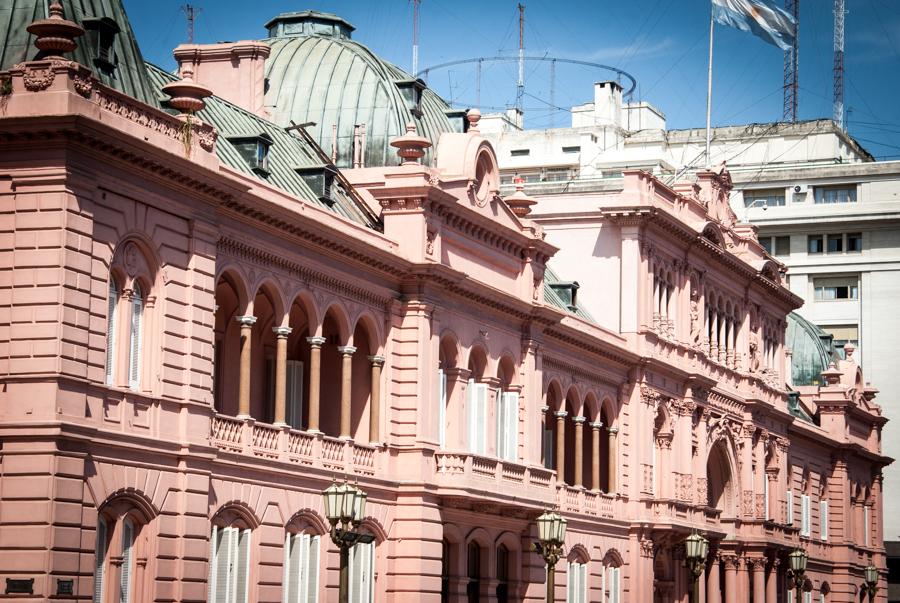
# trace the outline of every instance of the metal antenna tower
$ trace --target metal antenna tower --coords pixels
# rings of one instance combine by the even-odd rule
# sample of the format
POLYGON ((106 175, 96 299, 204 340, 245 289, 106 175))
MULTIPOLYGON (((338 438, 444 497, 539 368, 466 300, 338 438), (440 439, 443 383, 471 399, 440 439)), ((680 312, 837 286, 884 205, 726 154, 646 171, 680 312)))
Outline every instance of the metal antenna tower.
POLYGON ((185 14, 187 21, 188 41, 189 45, 194 43, 194 31, 196 18, 202 10, 202 8, 198 8, 190 4, 184 4, 181 8, 185 14))
POLYGON ((833 79, 833 119, 840 128, 844 129, 844 46, 845 4, 844 0, 834 0, 834 42, 833 79))
POLYGON ((522 111, 523 106, 524 86, 524 68, 525 64, 524 45, 524 18, 525 6, 519 2, 517 6, 519 14, 519 47, 518 70, 516 105, 517 110, 522 111))
POLYGON ((793 16, 796 24, 796 29, 792 47, 784 53, 784 93, 783 116, 784 121, 797 122, 799 64, 798 60, 800 23, 799 16, 800 0, 785 0, 786 11, 793 16))
POLYGON ((422 0, 412 0, 413 6, 413 38, 412 61, 412 73, 414 77, 418 77, 418 65, 419 43, 419 7, 422 0))

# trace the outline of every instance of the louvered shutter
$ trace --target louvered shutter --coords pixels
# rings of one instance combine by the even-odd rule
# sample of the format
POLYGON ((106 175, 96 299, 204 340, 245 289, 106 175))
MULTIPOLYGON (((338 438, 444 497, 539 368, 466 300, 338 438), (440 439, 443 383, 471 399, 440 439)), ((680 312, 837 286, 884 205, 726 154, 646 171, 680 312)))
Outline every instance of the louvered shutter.
POLYGON ((577 575, 578 583, 576 593, 579 603, 586 603, 587 599, 587 564, 578 564, 576 568, 577 570, 577 575))
POLYGON ((230 596, 233 591, 232 554, 232 543, 234 536, 234 528, 219 528, 216 541, 215 570, 216 576, 215 587, 212 600, 216 603, 230 603, 230 596))
POLYGON ((302 361, 288 360, 286 368, 286 422, 292 427, 296 429, 302 429, 303 403, 303 383, 304 365, 302 361))
POLYGON ((519 417, 519 396, 518 392, 505 392, 506 419, 505 428, 506 433, 505 437, 506 449, 505 459, 516 463, 518 456, 518 439, 519 417))
POLYGON ((476 400, 477 396, 476 389, 476 385, 474 379, 469 379, 467 384, 466 395, 466 412, 467 420, 468 448, 470 452, 477 453, 477 407, 476 400))
POLYGON ((793 525, 794 521, 794 512, 793 493, 790 489, 786 493, 786 498, 787 514, 786 523, 789 525, 793 525))
POLYGON ((495 407, 496 437, 496 456, 501 459, 505 459, 506 449, 505 435, 506 417, 506 410, 504 392, 499 388, 495 391, 496 401, 495 407))
POLYGON ((292 568, 291 566, 293 557, 292 553, 293 539, 291 532, 286 532, 284 544, 283 567, 282 587, 283 593, 282 599, 284 603, 289 603, 292 599, 292 593, 293 593, 291 581, 292 568))
POLYGON ((477 438, 477 449, 478 453, 484 455, 486 452, 487 413, 488 385, 480 383, 476 385, 476 396, 477 416, 476 420, 477 438))
POLYGON ((129 386, 135 390, 139 385, 142 345, 142 322, 143 306, 144 302, 140 286, 136 283, 134 287, 132 302, 132 309, 130 343, 129 378, 129 386))
POLYGON ((803 594, 803 603, 812 603, 812 592, 810 591, 804 591, 803 594))
POLYGON ((241 530, 237 539, 235 570, 235 593, 233 599, 234 603, 247 603, 248 599, 249 583, 249 562, 251 538, 251 530, 246 529, 241 530))
POLYGON ((801 496, 801 523, 800 534, 803 536, 810 536, 810 499, 809 495, 803 494, 801 496))
POLYGON ((319 559, 320 537, 317 535, 309 538, 308 551, 306 558, 306 599, 301 603, 317 603, 319 586, 318 582, 319 576, 319 559))
POLYGON ((574 595, 575 583, 575 575, 574 568, 575 564, 570 562, 567 568, 567 580, 566 599, 567 603, 575 603, 574 595))
POLYGON ((217 577, 217 562, 218 548, 217 543, 218 527, 213 524, 211 532, 210 541, 209 566, 208 581, 207 585, 208 589, 208 594, 207 599, 208 603, 214 603, 216 599, 215 593, 217 577))
POLYGON ((127 518, 122 521, 122 563, 120 577, 120 603, 130 603, 133 555, 134 528, 131 521, 127 518))
POLYGON ((446 406, 447 384, 447 376, 442 369, 438 369, 438 406, 437 410, 438 430, 438 442, 440 448, 444 448, 446 443, 446 406))
POLYGON ((105 575, 107 544, 107 527, 106 520, 102 517, 98 517, 96 533, 95 560, 94 591, 93 603, 102 603, 105 590, 105 575))
POLYGON ((118 288, 114 280, 111 278, 109 283, 108 300, 107 326, 106 373, 106 383, 113 386, 115 377, 114 372, 116 352, 116 319, 119 296, 118 288))
POLYGON ((863 527, 862 525, 864 536, 864 546, 870 546, 870 538, 871 524, 869 514, 869 506, 864 504, 863 511, 863 527))
POLYGON ((795 599, 795 590, 792 588, 788 588, 787 593, 787 603, 794 603, 795 599))
POLYGON ((300 600, 299 596, 301 575, 301 545, 299 535, 286 533, 283 578, 283 599, 284 603, 296 603, 300 600))
POLYGON ((614 603, 619 603, 621 596, 621 567, 614 567, 614 597, 615 595, 614 603))
POLYGON ((350 578, 349 599, 350 603, 372 603, 373 599, 373 581, 374 543, 356 544, 351 550, 350 559, 350 578))
POLYGON ((820 530, 821 538, 824 542, 828 540, 828 500, 820 500, 820 530))

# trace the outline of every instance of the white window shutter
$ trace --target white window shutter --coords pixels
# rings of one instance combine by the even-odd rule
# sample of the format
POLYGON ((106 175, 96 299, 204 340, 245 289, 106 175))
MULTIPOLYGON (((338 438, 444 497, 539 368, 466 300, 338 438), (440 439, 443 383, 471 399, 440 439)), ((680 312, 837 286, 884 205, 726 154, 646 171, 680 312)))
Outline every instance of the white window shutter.
POLYGON ((478 433, 478 453, 484 455, 486 452, 487 414, 488 385, 480 383, 476 385, 477 392, 477 404, 478 412, 476 426, 478 433))
POLYGON ((518 428, 519 394, 516 392, 504 392, 501 406, 502 410, 502 416, 503 434, 502 436, 503 448, 499 455, 505 460, 516 462, 518 451, 518 428))
POLYGON ((293 577, 295 574, 293 564, 296 558, 295 556, 293 536, 290 532, 286 532, 284 544, 282 589, 283 593, 282 599, 284 603, 290 603, 294 598, 296 590, 296 585, 293 577))
POLYGON ((349 599, 350 603, 372 603, 374 600, 373 596, 374 592, 373 588, 374 568, 373 564, 374 543, 356 544, 350 551, 350 564, 349 599))
POLYGON ((251 539, 251 530, 245 529, 239 532, 238 541, 236 550, 235 573, 235 594, 233 599, 234 603, 247 603, 248 599, 249 583, 249 562, 251 539))
POLYGON ((794 603, 795 601, 795 589, 791 588, 788 588, 787 593, 787 603, 794 603))
POLYGON ((801 496, 801 525, 800 534, 804 536, 810 536, 810 499, 809 495, 803 494, 801 496))
POLYGON ((824 542, 828 540, 828 500, 820 500, 820 528, 821 538, 824 542))
POLYGON ((233 528, 213 528, 213 545, 215 549, 214 562, 215 566, 212 571, 215 579, 210 585, 210 603, 229 603, 229 596, 231 592, 232 578, 231 566, 232 536, 233 528))
POLYGON ((143 306, 144 302, 140 286, 136 283, 134 287, 132 299, 132 309, 130 341, 129 380, 129 386, 134 389, 138 388, 140 381, 141 353, 142 353, 142 322, 143 306))
POLYGON ((786 523, 789 525, 793 525, 794 521, 794 512, 793 493, 790 489, 786 493, 786 500, 787 514, 786 523))
POLYGON ((863 526, 862 526, 864 537, 864 546, 870 546, 870 535, 871 527, 869 506, 864 504, 863 509, 863 526))
POLYGON ((812 592, 810 591, 804 591, 803 594, 803 603, 812 603, 812 592))
POLYGON ((302 429, 303 403, 303 383, 304 365, 302 361, 288 360, 286 364, 286 422, 293 428, 298 429, 302 429))
POLYGON ((578 569, 579 584, 577 593, 578 593, 580 603, 587 603, 587 564, 579 564, 578 569))
POLYGON ((506 423, 506 415, 505 394, 499 387, 495 392, 495 399, 496 449, 496 456, 501 459, 505 459, 506 451, 506 443, 505 439, 506 433, 505 427, 506 423))
POLYGON ((437 410, 438 432, 438 443, 440 448, 444 448, 446 444, 446 416, 447 376, 443 369, 438 369, 438 406, 437 410))
POLYGON ((102 516, 98 516, 96 535, 95 558, 94 590, 93 603, 103 603, 105 588, 105 574, 107 546, 107 525, 106 521, 102 516))
POLYGON ((574 594, 575 584, 575 575, 574 568, 575 564, 570 562, 567 568, 567 580, 566 599, 567 603, 575 603, 574 594))
POLYGON ((474 379, 469 379, 467 384, 466 395, 466 412, 467 420, 468 448, 470 452, 477 453, 477 433, 476 429, 477 423, 477 415, 476 400, 477 396, 476 389, 476 384, 474 379))
POLYGON ((107 330, 106 371, 106 385, 113 385, 115 377, 114 372, 116 357, 116 320, 119 297, 118 288, 114 280, 110 278, 108 294, 107 330))
POLYGON ((126 518, 122 523, 122 563, 120 575, 120 598, 119 596, 120 603, 130 603, 133 557, 134 527, 130 519, 126 518))
POLYGON ((319 577, 319 560, 320 536, 317 535, 310 538, 307 556, 305 578, 306 576, 306 597, 305 601, 300 603, 318 603, 319 577))

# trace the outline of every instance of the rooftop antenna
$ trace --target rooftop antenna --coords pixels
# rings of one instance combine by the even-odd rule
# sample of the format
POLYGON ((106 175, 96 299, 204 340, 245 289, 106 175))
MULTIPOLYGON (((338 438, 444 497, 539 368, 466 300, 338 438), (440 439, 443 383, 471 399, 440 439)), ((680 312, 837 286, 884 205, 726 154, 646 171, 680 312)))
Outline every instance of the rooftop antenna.
POLYGON ((518 70, 516 105, 517 111, 522 111, 523 107, 524 85, 524 67, 525 63, 524 46, 524 18, 525 7, 523 3, 518 3, 517 6, 519 14, 519 47, 518 70))
POLYGON ((414 77, 418 77, 418 63, 419 41, 419 7, 422 0, 412 0, 413 4, 413 38, 412 61, 412 73, 414 77))
POLYGON ((797 122, 798 98, 798 88, 799 64, 798 60, 800 23, 799 18, 799 10, 800 0, 785 0, 785 9, 795 19, 796 29, 791 48, 784 53, 784 88, 783 121, 797 122))
POLYGON ((188 30, 188 44, 194 44, 194 30, 196 18, 202 10, 202 8, 198 8, 190 4, 184 4, 181 8, 185 15, 187 20, 188 30))
POLYGON ((844 0, 834 0, 834 32, 833 87, 833 119, 839 128, 844 129, 844 44, 845 4, 844 0))

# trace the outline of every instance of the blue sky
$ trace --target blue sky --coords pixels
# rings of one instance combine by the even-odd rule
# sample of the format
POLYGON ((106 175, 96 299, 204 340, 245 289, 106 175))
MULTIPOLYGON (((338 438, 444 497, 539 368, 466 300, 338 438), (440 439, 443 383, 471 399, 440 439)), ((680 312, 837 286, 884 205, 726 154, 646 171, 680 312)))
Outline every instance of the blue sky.
MULTIPOLYGON (((639 83, 634 95, 655 105, 666 115, 669 128, 703 127, 705 119, 709 5, 706 0, 680 0, 580 1, 526 0, 525 46, 528 55, 564 58, 612 65, 631 73, 639 83)), ((846 0, 845 95, 850 133, 878 158, 900 159, 900 8, 900 0, 846 0)), ((411 69, 412 0, 289 0, 194 0, 200 10, 194 40, 200 43, 265 37, 264 23, 280 12, 313 9, 337 13, 357 27, 353 37, 383 57, 407 70, 411 69)), ((713 125, 727 125, 780 120, 782 115, 783 52, 748 33, 716 25, 715 37, 713 125)), ((518 32, 516 0, 421 0, 419 69, 450 61, 479 57, 512 56, 517 52, 518 32)), ((832 116, 833 0, 805 0, 801 1, 799 119, 832 116)), ((526 69, 526 127, 567 126, 571 117, 562 108, 592 100, 592 82, 613 77, 600 69, 557 63, 552 87, 548 62, 530 62, 526 69)), ((172 69, 171 48, 187 39, 186 22, 180 7, 186 0, 123 0, 146 59, 172 69)), ((516 63, 499 62, 482 65, 480 104, 492 108, 515 104, 516 63)), ((464 106, 476 103, 475 66, 459 66, 429 72, 429 85, 446 98, 464 106)))

